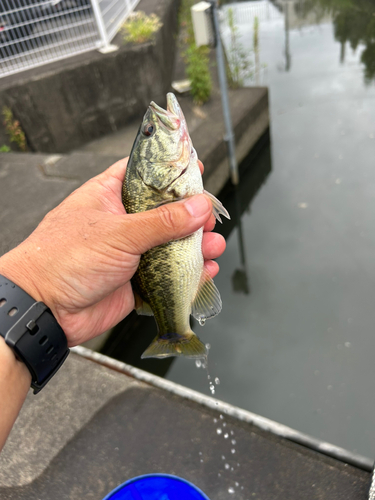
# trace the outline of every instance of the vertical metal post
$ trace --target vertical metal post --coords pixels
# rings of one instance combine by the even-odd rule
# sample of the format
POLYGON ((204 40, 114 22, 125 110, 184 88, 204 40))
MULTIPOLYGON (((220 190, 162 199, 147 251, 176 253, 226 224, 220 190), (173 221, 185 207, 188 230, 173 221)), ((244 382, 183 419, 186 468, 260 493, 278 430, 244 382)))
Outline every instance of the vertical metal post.
POLYGON ((99 5, 99 1, 97 0, 91 0, 91 2, 96 22, 103 45, 103 47, 107 47, 111 45, 110 44, 105 26, 101 11, 99 5))
POLYGON ((226 134, 225 139, 228 146, 228 151, 231 174, 231 178, 234 185, 237 185, 239 181, 238 169, 235 152, 235 144, 230 112, 226 77, 222 43, 221 41, 219 24, 217 10, 217 0, 211 0, 212 10, 212 15, 215 35, 216 43, 216 51, 218 70, 219 82, 220 86, 222 103, 226 134))

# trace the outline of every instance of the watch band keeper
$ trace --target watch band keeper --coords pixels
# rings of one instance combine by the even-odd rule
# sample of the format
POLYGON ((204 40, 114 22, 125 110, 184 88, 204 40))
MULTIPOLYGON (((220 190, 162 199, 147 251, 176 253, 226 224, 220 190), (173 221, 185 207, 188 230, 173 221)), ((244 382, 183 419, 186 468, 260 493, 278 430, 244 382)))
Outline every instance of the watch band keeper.
POLYGON ((66 336, 58 323, 46 305, 41 302, 35 302, 18 320, 8 331, 5 336, 5 342, 26 365, 32 376, 32 381, 31 386, 34 390, 34 394, 37 394, 47 383, 61 366, 70 352, 67 346, 66 336))

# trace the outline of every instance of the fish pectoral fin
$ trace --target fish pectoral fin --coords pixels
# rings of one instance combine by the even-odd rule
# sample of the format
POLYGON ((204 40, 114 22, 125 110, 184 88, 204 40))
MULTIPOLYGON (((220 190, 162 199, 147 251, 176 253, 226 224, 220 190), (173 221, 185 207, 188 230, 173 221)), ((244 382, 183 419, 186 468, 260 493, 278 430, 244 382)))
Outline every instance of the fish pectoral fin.
POLYGON ((231 219, 229 214, 228 212, 219 200, 213 195, 205 190, 204 189, 204 194, 206 194, 211 200, 213 207, 213 213, 216 219, 221 223, 223 223, 221 219, 220 214, 226 217, 227 219, 231 219))
POLYGON ((204 267, 201 277, 197 293, 192 304, 192 311, 191 313, 196 320, 203 320, 211 318, 219 314, 222 308, 222 303, 220 294, 207 270, 204 267))
POLYGON ((197 336, 191 331, 185 334, 170 333, 163 335, 158 335, 142 355, 141 359, 154 357, 157 358, 164 358, 174 356, 184 356, 190 358, 202 358, 207 356, 207 350, 205 346, 197 336))
POLYGON ((135 300, 135 309, 137 314, 140 315, 149 316, 153 316, 154 314, 152 310, 150 305, 142 299, 141 298, 136 292, 134 292, 135 300))

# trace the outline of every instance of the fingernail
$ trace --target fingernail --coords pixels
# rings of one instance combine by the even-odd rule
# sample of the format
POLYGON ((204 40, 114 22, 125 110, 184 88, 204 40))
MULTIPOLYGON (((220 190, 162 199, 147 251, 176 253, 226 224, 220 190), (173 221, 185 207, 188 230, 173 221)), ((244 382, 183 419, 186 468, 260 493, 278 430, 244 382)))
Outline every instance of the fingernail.
POLYGON ((205 214, 206 214, 209 209, 209 202, 205 195, 198 195, 188 199, 184 202, 187 210, 192 216, 196 218, 200 217, 205 214))

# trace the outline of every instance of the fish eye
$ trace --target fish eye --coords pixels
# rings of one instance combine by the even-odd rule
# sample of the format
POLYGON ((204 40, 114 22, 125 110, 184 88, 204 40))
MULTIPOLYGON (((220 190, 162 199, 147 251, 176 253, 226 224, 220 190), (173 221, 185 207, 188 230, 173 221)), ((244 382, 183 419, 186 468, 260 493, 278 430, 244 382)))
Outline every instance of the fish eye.
POLYGON ((154 125, 151 123, 147 123, 144 128, 143 130, 143 134, 148 137, 152 135, 154 131, 154 125))

